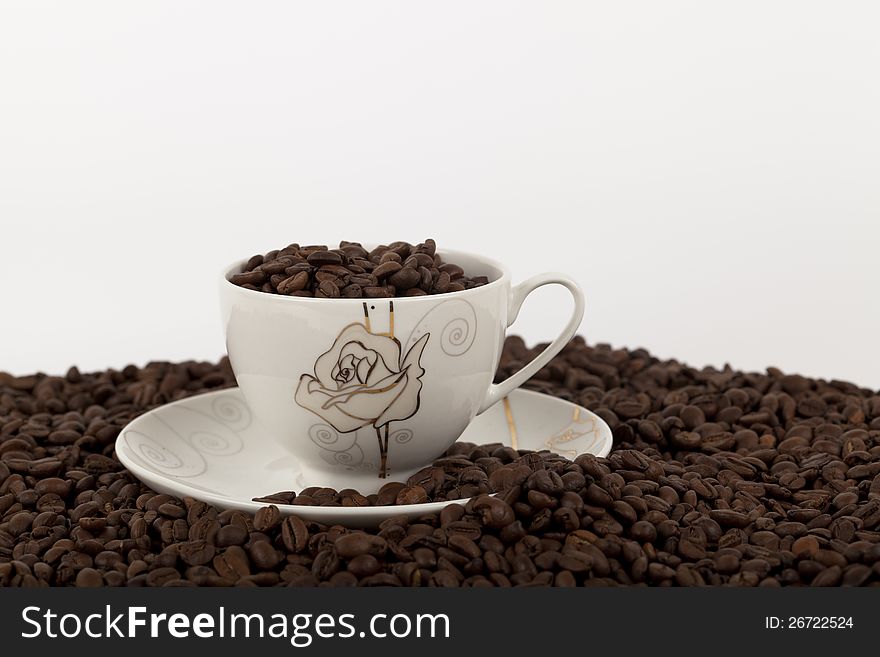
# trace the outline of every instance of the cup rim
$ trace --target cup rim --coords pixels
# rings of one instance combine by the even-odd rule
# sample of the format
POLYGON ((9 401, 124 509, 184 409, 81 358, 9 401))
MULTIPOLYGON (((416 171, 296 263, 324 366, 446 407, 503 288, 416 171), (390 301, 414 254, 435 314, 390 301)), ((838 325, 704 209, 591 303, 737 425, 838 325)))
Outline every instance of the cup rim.
POLYGON ((475 295, 493 288, 502 286, 510 281, 510 273, 507 267, 495 259, 471 252, 451 249, 436 249, 444 259, 462 256, 490 266, 500 272, 500 276, 485 285, 465 290, 409 297, 387 297, 372 299, 367 297, 349 298, 328 298, 300 297, 268 293, 258 290, 252 290, 231 283, 229 276, 238 272, 249 259, 241 259, 227 266, 221 271, 222 282, 223 287, 229 287, 244 295, 257 295, 256 298, 282 303, 347 303, 360 305, 369 300, 377 301, 392 300, 395 304, 404 303, 408 304, 427 303, 437 299, 443 299, 451 297, 462 298, 475 295))

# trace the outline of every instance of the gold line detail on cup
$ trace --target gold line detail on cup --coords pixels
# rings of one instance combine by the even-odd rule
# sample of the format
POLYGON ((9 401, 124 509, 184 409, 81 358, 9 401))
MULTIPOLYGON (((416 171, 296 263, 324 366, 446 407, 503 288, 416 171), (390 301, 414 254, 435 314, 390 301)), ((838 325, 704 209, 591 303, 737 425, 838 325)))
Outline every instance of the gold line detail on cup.
POLYGON ((394 308, 393 301, 389 300, 389 332, 373 332, 371 328, 371 322, 366 302, 362 302, 365 320, 365 327, 368 332, 374 335, 392 338, 393 340, 395 338, 394 317, 394 308))
POLYGON ((508 398, 506 396, 503 400, 503 404, 510 437, 511 443, 511 447, 516 450, 518 446, 517 428, 513 416, 511 405, 508 398))

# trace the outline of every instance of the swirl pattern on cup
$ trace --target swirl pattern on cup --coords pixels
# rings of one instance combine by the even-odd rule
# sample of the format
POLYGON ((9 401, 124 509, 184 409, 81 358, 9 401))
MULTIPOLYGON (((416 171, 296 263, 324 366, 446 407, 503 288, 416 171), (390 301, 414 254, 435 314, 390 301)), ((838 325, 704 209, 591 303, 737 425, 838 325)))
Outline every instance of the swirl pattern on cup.
POLYGON ((452 356, 458 356, 466 352, 469 348, 473 340, 473 329, 466 318, 462 317, 457 317, 449 322, 444 328, 441 335, 441 347, 446 354, 452 356))
POLYGON ((407 428, 403 428, 395 431, 391 434, 391 439, 395 442, 399 444, 405 444, 411 441, 414 435, 412 430, 407 428))
POLYGON ((320 448, 320 456, 326 462, 332 465, 338 465, 348 467, 355 467, 363 463, 364 457, 363 451, 357 443, 357 432, 341 433, 328 424, 318 423, 309 428, 309 436, 313 443, 320 448))
POLYGON ((443 323, 443 327, 440 331, 439 345, 444 354, 453 357, 461 356, 469 351, 475 340, 478 326, 476 312, 471 303, 462 299, 450 299, 439 304, 426 313, 417 323, 407 341, 408 346, 413 344, 423 335, 436 329, 437 324, 443 323), (452 315, 451 319, 444 320, 448 315, 452 315))
POLYGON ((321 456, 324 461, 332 465, 338 465, 350 468, 354 468, 363 464, 364 457, 364 453, 358 445, 354 445, 349 450, 343 451, 336 451, 322 450, 321 456))
POLYGON ((340 437, 339 433, 328 424, 314 424, 309 430, 309 436, 311 440, 319 446, 324 448, 333 450, 333 446, 339 441, 340 437))

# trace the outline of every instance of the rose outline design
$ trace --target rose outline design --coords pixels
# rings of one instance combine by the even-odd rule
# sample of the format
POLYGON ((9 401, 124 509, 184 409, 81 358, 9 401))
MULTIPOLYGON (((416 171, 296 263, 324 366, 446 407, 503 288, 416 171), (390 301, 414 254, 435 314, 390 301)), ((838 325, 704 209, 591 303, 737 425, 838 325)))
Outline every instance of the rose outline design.
POLYGON ((380 477, 384 478, 386 474, 389 423, 410 418, 418 411, 422 386, 421 377, 426 373, 419 361, 431 334, 424 334, 404 355, 399 341, 392 336, 372 333, 363 323, 353 323, 343 328, 328 351, 320 355, 315 362, 313 374, 302 374, 295 393, 296 403, 318 416, 341 433, 349 433, 371 424, 376 431, 381 455, 380 477))

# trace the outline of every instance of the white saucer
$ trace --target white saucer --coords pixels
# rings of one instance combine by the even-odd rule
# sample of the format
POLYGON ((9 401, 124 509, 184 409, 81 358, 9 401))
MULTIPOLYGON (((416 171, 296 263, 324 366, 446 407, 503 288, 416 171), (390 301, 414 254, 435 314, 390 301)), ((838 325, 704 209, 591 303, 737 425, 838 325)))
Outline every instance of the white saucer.
MULTIPOLYGON (((118 458, 134 475, 157 491, 179 497, 189 496, 226 509, 235 509, 253 513, 265 505, 251 499, 284 490, 300 490, 297 481, 299 469, 295 459, 263 431, 260 424, 255 421, 239 390, 234 388, 199 395, 159 407, 137 418, 124 428, 117 439, 115 447, 118 458)), ((612 447, 612 434, 606 423, 593 413, 572 403, 536 392, 519 389, 478 417, 469 426, 459 440, 481 444, 499 442, 519 449, 550 450, 571 458, 584 452, 606 457, 612 447)), ((327 524, 369 527, 397 514, 413 518, 437 512, 447 505, 467 501, 456 500, 403 506, 329 507, 294 505, 277 505, 282 512, 327 524)))

